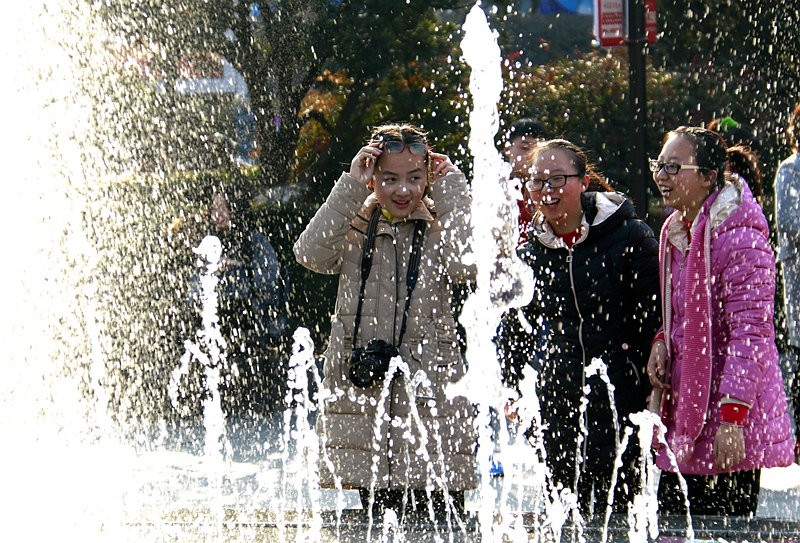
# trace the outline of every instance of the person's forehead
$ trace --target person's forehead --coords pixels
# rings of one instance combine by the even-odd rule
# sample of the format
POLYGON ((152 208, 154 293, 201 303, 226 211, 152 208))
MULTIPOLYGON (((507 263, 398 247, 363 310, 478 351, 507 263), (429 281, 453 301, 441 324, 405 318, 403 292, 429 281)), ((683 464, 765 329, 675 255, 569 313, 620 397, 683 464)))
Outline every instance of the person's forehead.
POLYGON ((675 136, 666 141, 663 147, 661 155, 668 158, 689 157, 693 157, 696 152, 693 142, 688 138, 681 136, 675 136))
POLYGON ((535 153, 534 163, 541 163, 541 164, 561 162, 571 162, 571 158, 565 150, 558 148, 552 148, 550 149, 541 150, 535 153))
POLYGON ((425 164, 425 157, 413 154, 406 148, 402 153, 382 153, 377 162, 376 167, 377 171, 384 171, 388 170, 395 171, 399 169, 405 170, 423 168, 425 164))
POLYGON ((518 143, 534 143, 541 140, 542 138, 533 134, 515 134, 510 139, 511 144, 518 143))

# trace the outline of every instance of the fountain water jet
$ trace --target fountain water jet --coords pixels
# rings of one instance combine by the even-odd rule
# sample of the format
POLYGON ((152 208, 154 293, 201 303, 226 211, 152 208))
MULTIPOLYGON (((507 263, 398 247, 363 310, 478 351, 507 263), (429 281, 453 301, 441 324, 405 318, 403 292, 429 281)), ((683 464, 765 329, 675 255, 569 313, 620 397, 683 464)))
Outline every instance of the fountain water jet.
MULTIPOLYGON (((284 469, 282 473, 282 486, 286 488, 286 469, 292 462, 291 457, 294 452, 295 489, 297 496, 295 511, 304 511, 304 489, 308 492, 311 508, 311 520, 308 533, 303 535, 298 525, 297 540, 306 537, 310 540, 319 540, 321 536, 322 519, 320 515, 320 500, 318 471, 319 449, 319 442, 309 421, 310 413, 317 410, 317 406, 312 402, 309 391, 308 373, 312 372, 317 388, 321 387, 321 380, 316 366, 313 341, 308 330, 301 327, 294 332, 294 341, 289 366, 289 385, 285 400, 287 406, 283 416, 284 429, 282 439, 282 457, 284 469)), ((337 516, 340 520, 343 501, 340 487, 337 493, 337 516)))
MULTIPOLYGON (((207 522, 201 514, 185 525, 185 517, 166 515, 178 509, 188 512, 204 511, 209 502, 206 467, 192 464, 193 457, 166 449, 164 444, 170 424, 162 419, 153 424, 152 442, 121 445, 105 406, 112 395, 109 381, 119 361, 102 359, 111 338, 103 326, 116 317, 102 303, 104 278, 93 236, 105 236, 87 217, 98 210, 113 214, 106 189, 106 168, 100 155, 83 144, 92 137, 91 100, 102 93, 87 94, 106 64, 98 52, 104 34, 80 2, 49 1, 45 3, 12 3, 5 7, 2 36, 5 65, 11 77, 12 96, 6 96, 0 147, 5 155, 11 230, 5 240, 6 264, 2 283, 2 299, 7 303, 0 319, 7 370, 0 382, 0 428, 7 441, 0 458, 6 468, 0 513, 5 539, 14 540, 136 541, 164 537, 195 541, 193 528, 207 522), (158 499, 146 495, 142 488, 152 488, 158 499), (141 512, 149 508, 159 513, 147 516, 141 512)), ((265 483, 280 469, 232 461, 224 478, 226 513, 246 502, 248 512, 259 507, 273 509, 277 503, 263 498, 274 490, 265 483), (265 482, 261 492, 251 490, 251 479, 265 482)), ((254 517, 229 517, 224 528, 233 540, 236 526, 243 540, 269 529, 252 521, 254 517)), ((630 538, 654 537, 653 499, 650 495, 646 528, 639 522, 630 538)), ((471 355, 476 371, 472 379, 495 376, 476 345, 471 355)), ((559 541, 566 516, 554 507, 544 520, 559 541)), ((523 540, 525 527, 518 516, 513 525, 499 526, 511 540, 523 540)), ((342 492, 337 497, 334 541, 345 538, 346 529, 339 530, 345 498, 342 492)), ((478 208, 495 195, 476 177, 478 208)), ((478 302, 494 307, 484 298, 493 275, 483 273, 478 302)), ((522 464, 507 446, 502 452, 512 459, 509 471, 522 464)), ((769 538, 793 525, 777 521, 769 538)), ((482 438, 481 465, 485 474, 487 438, 482 438)), ((494 134, 497 125, 487 125, 475 133, 494 134)), ((490 510, 487 490, 480 496, 481 506, 490 510)), ((211 519, 211 530, 200 535, 215 536, 218 523, 211 519)), ((513 232, 501 231, 500 239, 517 239, 513 232)), ((503 486, 512 485, 513 472, 508 471, 503 486)), ((728 532, 748 525, 730 522, 728 532)), ((544 498, 556 504, 558 498, 548 493, 544 498)), ((536 473, 544 488, 545 473, 536 473)), ((166 390, 168 378, 160 383, 166 390)))
POLYGON ((202 400, 203 414, 203 423, 205 428, 204 447, 204 459, 207 464, 207 477, 209 493, 212 498, 211 512, 215 519, 217 540, 221 537, 220 525, 222 521, 222 494, 223 464, 226 458, 231 456, 230 448, 225 435, 225 418, 222 408, 219 388, 221 371, 227 364, 226 351, 227 343, 221 333, 219 326, 217 285, 219 281, 217 274, 223 254, 221 242, 216 236, 206 236, 193 251, 204 258, 205 262, 198 261, 198 266, 205 267, 205 272, 200 276, 202 309, 202 327, 196 334, 201 343, 195 343, 189 340, 185 342, 186 353, 182 356, 180 367, 175 370, 169 385, 173 406, 177 407, 181 376, 188 374, 190 361, 195 360, 201 364, 205 371, 206 394, 202 400))

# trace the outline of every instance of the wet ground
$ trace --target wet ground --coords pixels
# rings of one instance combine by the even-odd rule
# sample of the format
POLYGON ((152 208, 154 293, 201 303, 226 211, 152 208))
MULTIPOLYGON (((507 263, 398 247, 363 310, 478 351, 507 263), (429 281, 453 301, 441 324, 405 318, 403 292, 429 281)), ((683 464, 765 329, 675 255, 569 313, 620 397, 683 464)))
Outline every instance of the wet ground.
MULTIPOLYGON (((308 493, 308 462, 297 455, 292 444, 289 453, 281 450, 281 443, 286 438, 281 428, 282 414, 273 414, 260 433, 232 433, 231 451, 235 460, 225 463, 219 502, 224 507, 267 510, 284 509, 298 509, 300 504, 297 489, 302 489, 304 508, 311 508, 311 498, 308 493)), ((201 482, 207 478, 208 467, 202 453, 158 450, 137 455, 130 468, 137 487, 126 491, 126 501, 133 506, 150 509, 206 507, 210 499, 208 487, 201 482)), ((769 519, 782 519, 800 523, 800 465, 794 464, 789 467, 762 470, 762 486, 756 518, 769 519)), ((496 476, 491 479, 491 486, 497 494, 498 509, 502 499, 514 510, 525 512, 533 510, 533 491, 537 483, 534 472, 523 472, 514 477, 514 487, 503 499, 505 478, 496 476)), ((360 509, 361 505, 356 491, 343 491, 341 495, 335 490, 320 489, 318 497, 319 509, 335 511, 337 499, 344 499, 344 509, 360 509)), ((476 513, 481 505, 480 497, 476 491, 467 493, 467 509, 476 513)))
MULTIPOLYGON (((450 524, 418 522, 404 524, 401 532, 379 518, 371 527, 355 491, 318 490, 309 480, 308 459, 282 447, 283 440, 294 441, 282 431, 283 414, 275 413, 258 423, 229 424, 230 460, 212 463, 199 451, 201 428, 185 428, 182 434, 135 446, 99 443, 66 445, 55 436, 49 441, 40 435, 34 443, 19 442, 1 452, 0 459, 7 468, 0 497, 0 522, 14 538, 4 540, 53 541, 183 541, 365 541, 368 534, 376 541, 481 541, 484 522, 498 522, 501 516, 518 519, 517 523, 505 522, 508 531, 514 526, 517 532, 506 534, 504 541, 521 541, 537 537, 543 520, 531 514, 536 483, 534 471, 524 469, 514 477, 491 477, 488 487, 489 498, 484 500, 476 490, 467 493, 468 518, 450 524), (338 499, 342 507, 341 517, 336 512, 338 499), (487 503, 491 511, 481 518, 487 503)), ((763 471, 759 508, 755 519, 695 518, 692 523, 696 538, 732 541, 800 541, 800 464, 763 471)), ((664 543, 686 539, 686 518, 661 518, 659 535, 664 543)), ((634 541, 625 519, 612 518, 609 535, 610 540, 634 541)), ((582 527, 587 541, 602 541, 602 526, 595 523, 582 527)))

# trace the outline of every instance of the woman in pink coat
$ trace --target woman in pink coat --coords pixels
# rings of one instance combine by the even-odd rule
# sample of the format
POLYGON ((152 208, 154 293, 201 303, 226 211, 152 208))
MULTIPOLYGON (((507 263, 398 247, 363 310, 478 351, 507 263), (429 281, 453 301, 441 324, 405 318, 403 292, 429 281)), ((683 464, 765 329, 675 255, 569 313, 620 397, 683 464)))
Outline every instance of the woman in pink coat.
POLYGON ((743 177, 725 173, 729 155, 723 140, 716 133, 700 128, 680 127, 666 135, 659 159, 650 161, 650 169, 666 204, 677 209, 662 226, 660 252, 663 328, 654 340, 648 365, 648 374, 656 395, 662 394, 661 415, 667 429, 666 442, 658 445, 656 463, 663 471, 658 494, 661 514, 685 514, 685 500, 676 471, 686 479, 692 515, 754 515, 758 502, 761 468, 790 465, 793 460, 791 427, 775 341, 773 318, 775 283, 774 255, 769 242, 768 224, 743 177))

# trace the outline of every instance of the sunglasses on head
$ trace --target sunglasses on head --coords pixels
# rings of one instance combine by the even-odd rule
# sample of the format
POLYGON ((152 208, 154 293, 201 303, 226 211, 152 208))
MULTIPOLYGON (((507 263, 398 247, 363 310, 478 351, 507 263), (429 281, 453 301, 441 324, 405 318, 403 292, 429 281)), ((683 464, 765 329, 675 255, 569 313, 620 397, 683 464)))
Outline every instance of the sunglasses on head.
POLYGON ((393 140, 389 141, 382 141, 379 147, 388 153, 402 153, 407 147, 411 153, 415 155, 424 156, 428 153, 429 148, 426 144, 421 142, 405 143, 398 141, 393 140))

